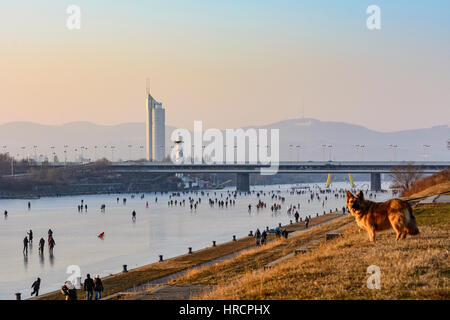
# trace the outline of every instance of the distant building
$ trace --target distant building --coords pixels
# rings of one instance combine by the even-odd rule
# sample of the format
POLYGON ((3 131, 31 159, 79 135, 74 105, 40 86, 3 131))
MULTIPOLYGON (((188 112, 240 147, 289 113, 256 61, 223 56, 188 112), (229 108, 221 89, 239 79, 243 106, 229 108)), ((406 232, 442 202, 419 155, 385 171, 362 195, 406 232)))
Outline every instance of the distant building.
POLYGON ((152 161, 163 161, 165 157, 165 110, 162 106, 162 103, 156 101, 151 95, 149 91, 146 94, 147 122, 146 120, 147 128, 146 126, 147 136, 147 160, 152 161))

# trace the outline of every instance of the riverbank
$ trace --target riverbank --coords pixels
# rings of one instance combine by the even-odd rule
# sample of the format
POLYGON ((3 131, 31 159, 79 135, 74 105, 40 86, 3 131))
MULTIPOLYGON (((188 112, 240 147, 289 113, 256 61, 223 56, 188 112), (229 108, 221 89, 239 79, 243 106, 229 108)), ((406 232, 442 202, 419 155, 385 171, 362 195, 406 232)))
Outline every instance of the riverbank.
MULTIPOLYGON (((188 269, 218 258, 256 246, 255 245, 255 239, 249 236, 220 244, 218 242, 216 247, 211 247, 195 251, 191 254, 187 254, 169 259, 165 259, 161 262, 154 263, 133 269, 125 273, 116 274, 102 279, 105 289, 103 296, 105 297, 149 282, 156 279, 184 270, 188 269)), ((342 213, 332 213, 313 218, 310 223, 311 227, 316 225, 342 216, 342 213)), ((64 298, 59 291, 55 291, 32 299, 45 300, 60 300, 64 298)), ((303 230, 305 226, 302 222, 282 226, 289 231, 294 231, 303 230)), ((84 299, 84 292, 78 290, 79 299, 84 299)), ((274 235, 269 234, 268 241, 273 240, 274 235)), ((232 240, 232 234, 229 239, 232 240)))
MULTIPOLYGON (((338 231, 343 235, 329 241, 323 240, 314 244, 315 248, 299 255, 293 255, 268 269, 263 267, 275 258, 274 248, 264 248, 219 264, 190 273, 170 284, 176 286, 212 286, 213 290, 208 290, 193 297, 203 299, 259 300, 276 299, 450 299, 450 263, 448 258, 450 243, 450 204, 428 204, 415 208, 414 212, 420 232, 418 236, 409 236, 404 240, 396 242, 393 230, 380 233, 375 243, 369 243, 366 231, 359 231, 352 216, 342 217, 350 223, 338 231), (366 284, 369 277, 366 269, 373 264, 380 269, 381 289, 369 289, 366 284)), ((285 255, 307 241, 314 241, 312 234, 320 230, 312 230, 296 238, 288 239, 283 251, 285 255)), ((136 298, 151 299, 154 294, 149 293, 136 298)))

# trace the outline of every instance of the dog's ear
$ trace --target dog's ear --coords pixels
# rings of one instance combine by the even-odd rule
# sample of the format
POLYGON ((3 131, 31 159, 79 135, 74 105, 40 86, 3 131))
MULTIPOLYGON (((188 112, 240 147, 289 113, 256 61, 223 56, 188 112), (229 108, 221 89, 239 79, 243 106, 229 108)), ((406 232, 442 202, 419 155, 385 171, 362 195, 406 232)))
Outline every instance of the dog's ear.
POLYGON ((347 191, 346 195, 348 199, 351 198, 353 198, 353 194, 349 191, 347 189, 347 191))
POLYGON ((362 200, 364 199, 364 194, 362 190, 355 196, 358 198, 362 200))

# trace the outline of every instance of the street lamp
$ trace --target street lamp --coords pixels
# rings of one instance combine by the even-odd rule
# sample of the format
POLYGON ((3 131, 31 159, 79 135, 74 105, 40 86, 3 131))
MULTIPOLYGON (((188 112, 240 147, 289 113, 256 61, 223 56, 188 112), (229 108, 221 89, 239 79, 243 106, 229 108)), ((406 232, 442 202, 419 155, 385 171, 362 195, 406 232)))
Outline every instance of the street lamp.
POLYGON ((114 152, 115 146, 111 146, 111 156, 112 154, 111 158, 111 162, 114 162, 114 152))
POLYGON ((333 145, 328 145, 329 151, 330 151, 329 154, 329 161, 332 161, 332 151, 333 145))
POLYGON ((297 151, 297 163, 299 161, 300 155, 300 145, 296 145, 297 151))
POLYGON ((426 157, 427 159, 428 155, 426 152, 427 147, 428 149, 431 148, 431 145, 423 144, 423 146, 422 144, 423 150, 424 162, 426 157))
POLYGON ((360 150, 358 150, 360 146, 361 145, 358 144, 354 145, 356 152, 355 151, 356 158, 356 162, 358 159, 358 151, 360 150))
POLYGON ((24 146, 22 147, 21 147, 23 154, 23 160, 25 160, 25 148, 27 147, 24 146))
POLYGON ((325 161, 325 152, 327 145, 326 144, 322 144, 323 157, 323 161, 325 161))
POLYGON ((260 158, 259 153, 259 149, 260 145, 259 144, 255 145, 257 146, 257 152, 256 159, 256 163, 257 163, 261 162, 259 160, 260 158))
POLYGON ((37 151, 37 146, 35 145, 33 146, 34 152, 34 160, 37 161, 37 154, 36 149, 37 151))
POLYGON ((129 151, 129 161, 131 161, 131 157, 132 145, 130 145, 132 144, 128 145, 129 151))
POLYGON ((398 147, 398 145, 389 144, 389 147, 391 147, 393 152, 393 161, 396 161, 396 151, 398 147))
POLYGON ((66 166, 67 160, 67 151, 68 145, 64 145, 64 160, 66 166))

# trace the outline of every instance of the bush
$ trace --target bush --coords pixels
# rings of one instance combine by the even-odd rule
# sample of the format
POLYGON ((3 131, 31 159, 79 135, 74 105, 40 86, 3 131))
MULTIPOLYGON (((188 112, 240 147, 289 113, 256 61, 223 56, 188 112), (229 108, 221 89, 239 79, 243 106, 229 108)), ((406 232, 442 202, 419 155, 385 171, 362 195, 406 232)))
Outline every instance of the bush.
POLYGON ((409 196, 416 193, 435 185, 450 181, 450 170, 448 169, 436 173, 432 175, 418 180, 413 183, 410 187, 406 189, 402 192, 402 196, 409 196))

